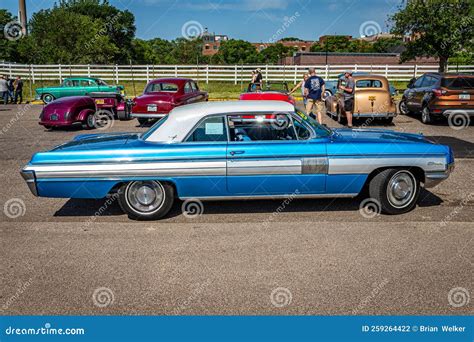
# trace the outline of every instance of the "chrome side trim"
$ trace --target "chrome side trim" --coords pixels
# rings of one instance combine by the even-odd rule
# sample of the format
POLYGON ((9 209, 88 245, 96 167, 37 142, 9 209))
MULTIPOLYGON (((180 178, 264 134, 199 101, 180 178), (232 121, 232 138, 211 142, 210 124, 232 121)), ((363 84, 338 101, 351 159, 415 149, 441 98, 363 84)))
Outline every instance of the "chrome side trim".
POLYGON ((446 169, 446 162, 445 157, 424 157, 416 156, 418 157, 390 158, 345 158, 329 157, 329 167, 328 174, 368 174, 374 170, 381 167, 399 167, 403 166, 408 167, 420 167, 426 172, 444 172, 446 169))
POLYGON ((425 174, 425 178, 424 187, 426 188, 430 188, 434 187, 440 183, 448 178, 454 169, 455 165, 454 163, 448 165, 447 169, 443 172, 426 172, 425 174))
POLYGON ((372 113, 368 112, 370 113, 355 113, 354 112, 353 117, 360 118, 379 118, 396 117, 398 113, 390 112, 383 113, 377 112, 372 113))
POLYGON ((229 159, 227 162, 227 175, 231 176, 254 175, 268 175, 291 174, 301 174, 302 166, 302 161, 299 159, 254 159, 250 160, 246 159, 229 159))
POLYGON ((324 157, 325 158, 303 158, 302 161, 302 174, 327 174, 328 172, 328 159, 324 157))
POLYGON ((340 194, 296 194, 274 195, 254 195, 250 196, 246 195, 226 196, 216 196, 194 197, 186 197, 188 196, 178 197, 182 200, 191 199, 196 199, 204 201, 229 200, 253 200, 276 199, 299 198, 317 199, 332 198, 353 198, 357 196, 357 193, 350 193, 344 194, 338 193, 340 194))
POLYGON ((38 192, 37 192, 35 176, 34 172, 22 170, 21 172, 20 172, 24 180, 26 181, 27 185, 31 192, 34 196, 38 196, 38 192))
POLYGON ((163 114, 154 113, 146 114, 136 113, 132 113, 131 112, 130 117, 135 118, 161 118, 167 115, 168 114, 162 113, 163 114))
POLYGON ((145 177, 160 176, 226 176, 226 160, 217 160, 219 161, 195 162, 168 162, 146 163, 122 164, 93 164, 71 165, 46 165, 30 166, 24 169, 27 171, 34 171, 37 179, 54 178, 87 178, 108 177, 117 178, 127 176, 141 176, 145 177))

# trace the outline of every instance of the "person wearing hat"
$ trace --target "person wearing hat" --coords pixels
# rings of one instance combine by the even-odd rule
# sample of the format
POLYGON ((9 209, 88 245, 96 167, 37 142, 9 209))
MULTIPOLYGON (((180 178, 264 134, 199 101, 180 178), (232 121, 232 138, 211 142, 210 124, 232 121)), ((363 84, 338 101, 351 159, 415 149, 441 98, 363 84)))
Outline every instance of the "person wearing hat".
POLYGON ((323 96, 325 89, 325 82, 321 77, 317 76, 314 68, 309 68, 308 72, 310 77, 305 81, 304 88, 304 93, 307 100, 306 103, 306 112, 308 116, 315 116, 312 113, 313 108, 315 108, 317 116, 317 121, 322 125, 322 113, 324 110, 324 105, 323 96))
POLYGON ((344 77, 338 89, 342 91, 342 93, 344 104, 344 109, 347 120, 348 127, 351 128, 353 127, 352 123, 353 119, 354 98, 354 94, 355 82, 352 76, 352 71, 348 70, 344 72, 344 77))

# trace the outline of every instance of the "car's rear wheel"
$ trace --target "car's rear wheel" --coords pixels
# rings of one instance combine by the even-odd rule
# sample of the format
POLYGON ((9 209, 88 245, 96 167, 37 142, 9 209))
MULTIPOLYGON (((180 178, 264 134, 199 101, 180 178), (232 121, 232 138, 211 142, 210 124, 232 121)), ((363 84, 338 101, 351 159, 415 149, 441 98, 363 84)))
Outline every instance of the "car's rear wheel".
POLYGON ((420 191, 420 181, 409 169, 386 169, 377 174, 369 183, 369 193, 371 198, 375 200, 380 206, 381 212, 388 214, 400 214, 405 213, 411 210, 415 207, 419 197, 420 191))
POLYGON ((167 214, 173 205, 174 199, 174 188, 169 184, 156 181, 133 181, 123 185, 118 191, 119 199, 119 203, 123 211, 128 214, 129 218, 139 220, 152 220, 161 218, 167 214))
POLYGON ((424 106, 422 110, 421 117, 421 119, 422 123, 427 124, 431 124, 433 121, 433 119, 429 109, 427 106, 424 106))
POLYGON ((42 101, 46 104, 48 104, 54 101, 55 99, 55 97, 51 94, 44 94, 42 97, 42 101))
POLYGON ((87 129, 94 129, 96 126, 96 117, 94 113, 92 113, 87 116, 85 121, 83 125, 84 128, 87 129))
POLYGON ((411 114, 411 111, 410 111, 406 102, 406 99, 402 99, 399 103, 398 108, 399 106, 399 113, 403 115, 407 115, 411 114))

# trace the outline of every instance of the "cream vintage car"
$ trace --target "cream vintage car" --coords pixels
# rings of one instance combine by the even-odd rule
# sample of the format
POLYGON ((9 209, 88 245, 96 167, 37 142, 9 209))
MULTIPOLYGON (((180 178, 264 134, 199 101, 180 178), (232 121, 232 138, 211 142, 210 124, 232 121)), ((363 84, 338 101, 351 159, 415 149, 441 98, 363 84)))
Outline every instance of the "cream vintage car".
MULTIPOLYGON (((354 105, 353 118, 363 118, 382 119, 387 123, 391 123, 397 114, 396 107, 391 94, 389 82, 386 77, 378 75, 357 75, 353 76, 355 82, 354 105)), ((341 91, 326 98, 326 112, 334 118, 340 123, 344 123, 346 119, 342 94, 341 91)), ((342 78, 338 80, 337 90, 343 80, 342 78)))

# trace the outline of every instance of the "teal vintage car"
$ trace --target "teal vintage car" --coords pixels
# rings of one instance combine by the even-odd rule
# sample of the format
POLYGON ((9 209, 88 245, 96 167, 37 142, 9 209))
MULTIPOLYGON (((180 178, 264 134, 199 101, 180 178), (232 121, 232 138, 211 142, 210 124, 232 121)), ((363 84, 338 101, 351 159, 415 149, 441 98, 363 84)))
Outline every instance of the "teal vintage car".
POLYGON ((95 92, 103 92, 120 93, 123 95, 124 87, 120 85, 109 85, 104 81, 98 78, 84 77, 70 77, 64 79, 61 85, 54 87, 44 87, 35 89, 36 94, 35 99, 38 100, 42 100, 46 105, 58 98, 69 96, 83 96, 95 92))

